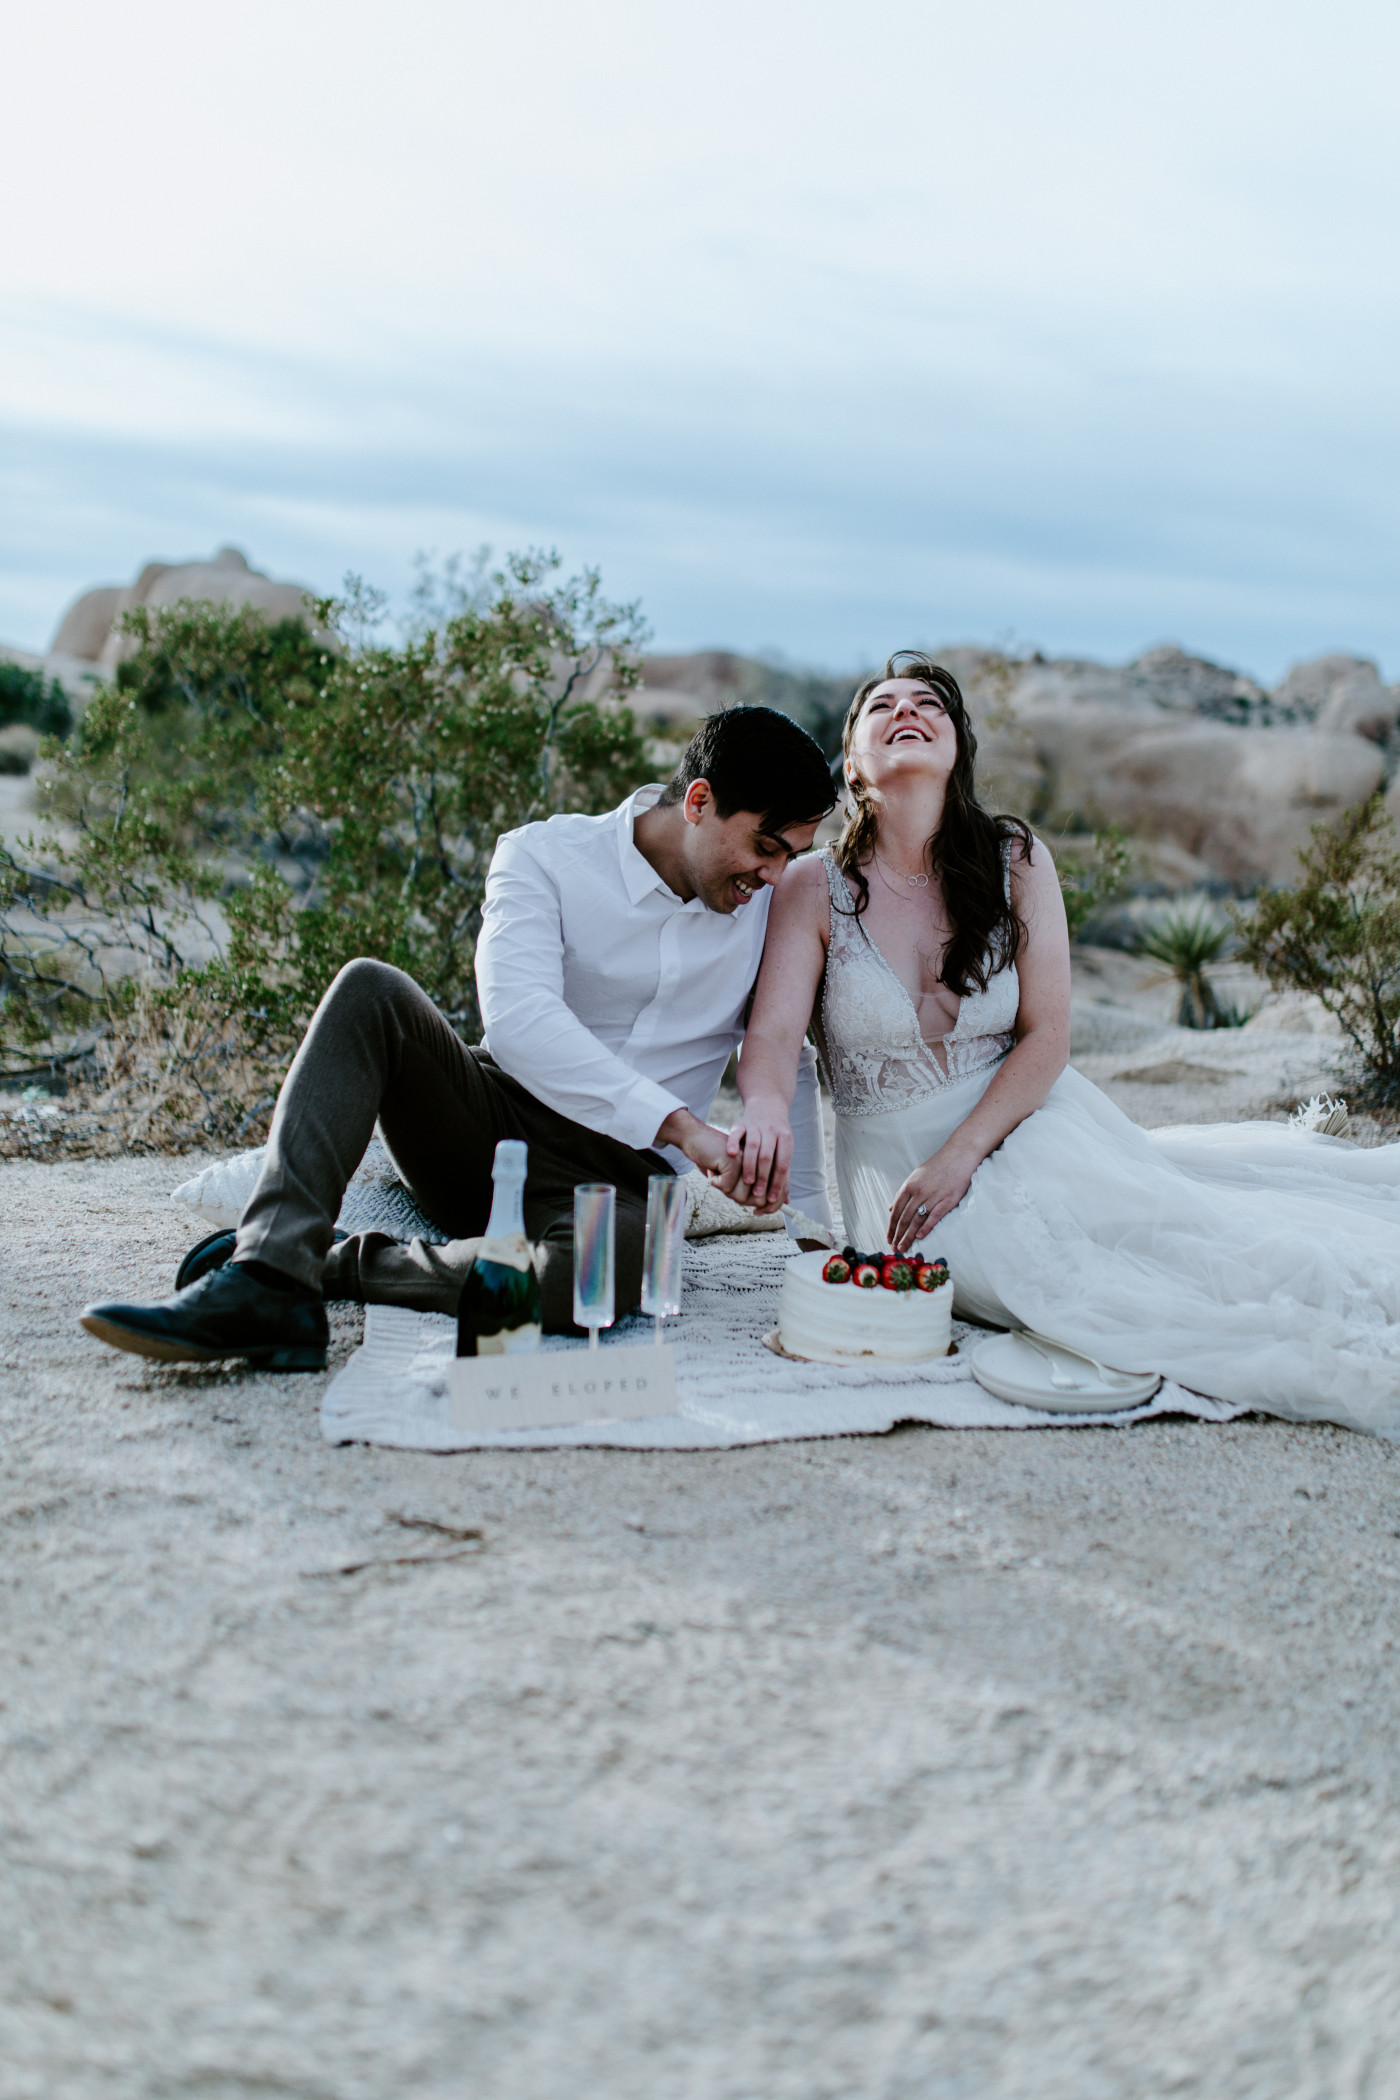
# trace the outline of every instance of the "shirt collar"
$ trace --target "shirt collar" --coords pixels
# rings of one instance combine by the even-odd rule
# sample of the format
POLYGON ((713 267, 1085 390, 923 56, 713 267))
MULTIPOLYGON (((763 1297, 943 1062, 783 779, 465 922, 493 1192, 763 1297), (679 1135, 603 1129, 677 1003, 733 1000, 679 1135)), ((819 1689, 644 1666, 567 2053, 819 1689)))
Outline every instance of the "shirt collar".
POLYGON ((620 866, 623 882, 631 902, 635 904, 658 888, 667 896, 675 895, 635 844, 633 826, 636 815, 655 806, 664 791, 662 784, 654 783, 641 786, 615 812, 620 866))

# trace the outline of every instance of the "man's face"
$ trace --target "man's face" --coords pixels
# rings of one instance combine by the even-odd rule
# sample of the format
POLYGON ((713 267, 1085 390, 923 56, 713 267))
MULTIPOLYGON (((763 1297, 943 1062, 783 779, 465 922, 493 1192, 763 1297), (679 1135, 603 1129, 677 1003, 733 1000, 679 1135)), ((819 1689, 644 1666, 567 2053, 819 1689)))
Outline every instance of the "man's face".
POLYGON ((686 821, 684 858, 689 882, 709 910, 726 915, 742 908, 766 886, 776 885, 792 858, 811 847, 821 820, 819 816, 806 823, 789 823, 777 834, 762 831, 762 814, 742 811, 721 819, 707 782, 699 781, 689 787, 682 806, 686 821))

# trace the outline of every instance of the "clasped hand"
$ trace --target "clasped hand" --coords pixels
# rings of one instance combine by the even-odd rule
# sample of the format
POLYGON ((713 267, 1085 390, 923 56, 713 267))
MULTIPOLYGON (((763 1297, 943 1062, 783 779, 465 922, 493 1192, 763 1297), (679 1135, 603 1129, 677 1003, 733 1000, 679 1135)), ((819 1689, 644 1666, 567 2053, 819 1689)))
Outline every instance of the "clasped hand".
POLYGON ((774 1214, 788 1200, 792 1139, 786 1117, 749 1115, 727 1133, 706 1125, 700 1126, 704 1138, 695 1138, 683 1148, 721 1192, 761 1216, 774 1214))
POLYGON ((657 1143, 677 1145, 721 1192, 760 1215, 772 1215, 788 1200, 793 1136, 785 1111, 746 1113, 744 1119, 727 1133, 699 1120, 686 1110, 678 1110, 665 1120, 657 1134, 657 1143))

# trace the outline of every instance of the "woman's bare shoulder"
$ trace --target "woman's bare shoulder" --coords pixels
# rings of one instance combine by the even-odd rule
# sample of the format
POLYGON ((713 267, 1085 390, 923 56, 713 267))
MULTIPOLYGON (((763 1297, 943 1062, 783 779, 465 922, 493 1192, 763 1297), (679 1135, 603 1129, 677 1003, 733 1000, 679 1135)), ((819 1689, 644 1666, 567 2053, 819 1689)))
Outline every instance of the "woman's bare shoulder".
POLYGON ((809 853, 791 862, 782 879, 782 888, 802 897, 813 896, 825 899, 830 895, 825 861, 821 853, 809 853))
POLYGON ((1031 832, 1029 842, 1019 833, 1012 834, 1006 844, 1013 881, 1036 883, 1055 878, 1055 863, 1049 847, 1039 835, 1031 832))
POLYGON ((777 886, 772 909, 785 925, 794 923, 825 925, 829 912, 829 889, 825 865, 819 854, 809 854, 790 863, 777 886))

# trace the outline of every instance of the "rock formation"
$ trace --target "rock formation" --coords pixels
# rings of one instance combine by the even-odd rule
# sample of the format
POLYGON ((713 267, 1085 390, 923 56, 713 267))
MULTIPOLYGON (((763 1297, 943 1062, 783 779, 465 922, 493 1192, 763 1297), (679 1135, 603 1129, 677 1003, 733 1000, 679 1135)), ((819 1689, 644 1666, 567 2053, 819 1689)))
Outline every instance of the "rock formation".
POLYGON ((309 594, 299 585, 277 581, 251 568, 244 554, 226 545, 210 560, 171 564, 152 562, 144 567, 133 584, 125 587, 103 586, 84 592, 62 616, 50 652, 111 670, 133 644, 118 630, 122 615, 140 605, 159 610, 185 599, 255 607, 270 620, 304 617, 309 611, 309 594))
MULTIPOLYGON (((1294 667, 1272 692, 1240 673, 1168 645, 1150 650, 1121 668, 1084 660, 1012 659, 965 644, 934 652, 960 680, 980 736, 979 771, 997 805, 1021 810, 1053 834, 1117 824, 1132 835, 1169 846, 1204 875, 1238 890, 1292 881, 1312 824, 1331 820, 1400 772, 1400 687, 1386 686, 1368 659, 1334 654, 1294 667)), ((806 680, 800 699, 788 691, 796 676, 721 651, 649 660, 641 708, 675 724, 722 704, 761 698, 794 714, 834 753, 846 703, 859 678, 806 680)), ((1391 794, 1400 817, 1400 776, 1391 794)))
POLYGON ((1329 821, 1382 786, 1387 774, 1387 754, 1370 736, 1298 726, 1242 727, 1216 716, 1104 701, 1070 703, 1035 688, 1025 700, 1017 688, 1005 719, 987 728, 984 763, 995 777, 1012 770, 1035 819, 1053 828, 1096 828, 1115 823, 1132 835, 1167 839, 1205 863, 1218 879, 1240 890, 1295 879, 1297 854, 1318 821, 1329 821))

